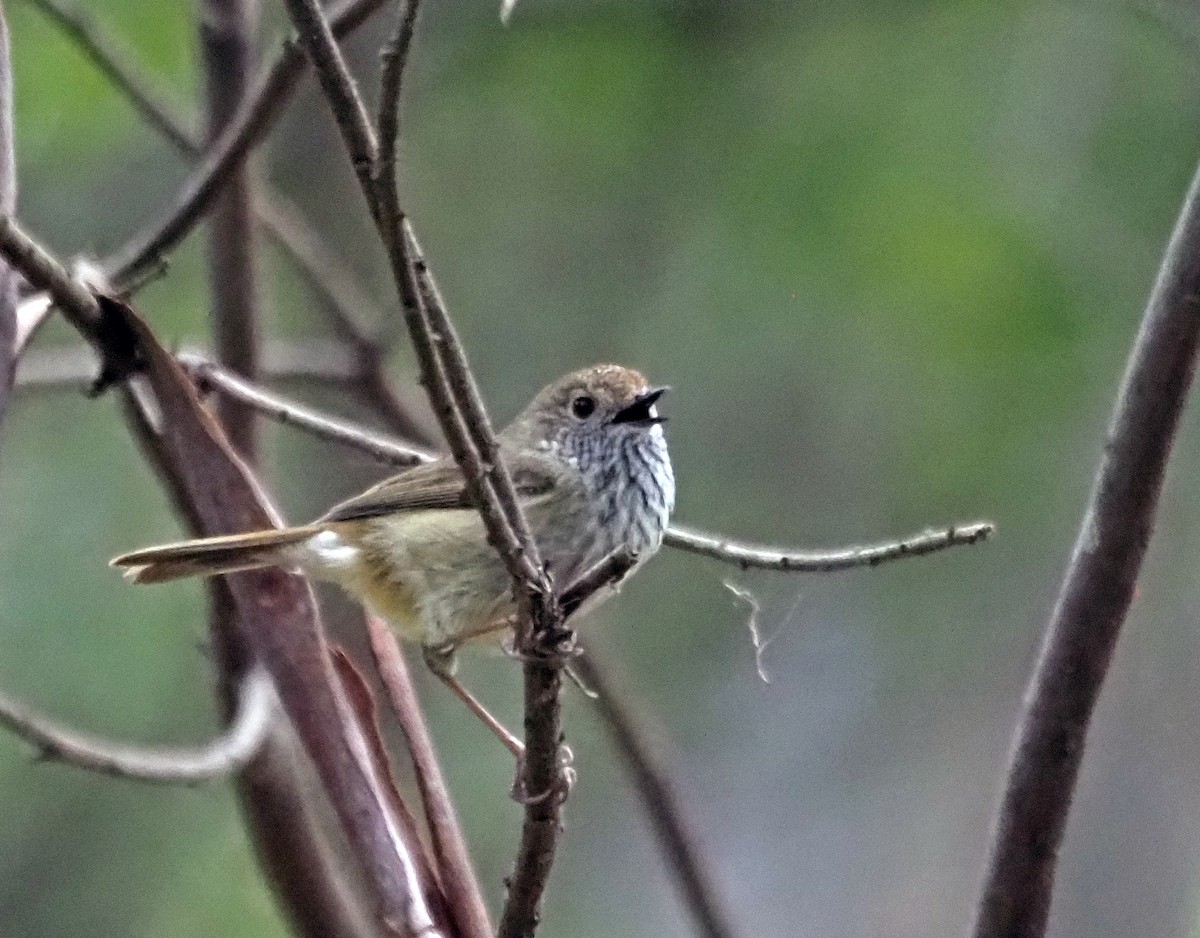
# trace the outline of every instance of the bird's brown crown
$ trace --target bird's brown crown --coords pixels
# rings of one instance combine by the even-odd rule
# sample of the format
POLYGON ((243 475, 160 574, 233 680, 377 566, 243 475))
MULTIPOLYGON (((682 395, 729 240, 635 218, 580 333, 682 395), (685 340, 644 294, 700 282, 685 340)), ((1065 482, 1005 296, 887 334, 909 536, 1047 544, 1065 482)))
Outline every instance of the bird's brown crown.
POLYGON ((631 402, 650 387, 645 377, 639 371, 613 364, 600 364, 573 372, 546 386, 532 401, 527 412, 554 410, 567 407, 571 401, 582 394, 592 395, 601 409, 617 410, 631 402))

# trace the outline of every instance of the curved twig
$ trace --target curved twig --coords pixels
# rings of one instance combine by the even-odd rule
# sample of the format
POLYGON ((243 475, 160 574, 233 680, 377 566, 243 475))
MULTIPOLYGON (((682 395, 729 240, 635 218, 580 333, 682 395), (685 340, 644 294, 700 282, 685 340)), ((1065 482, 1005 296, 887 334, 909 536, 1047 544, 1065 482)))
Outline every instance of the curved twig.
POLYGON ((144 748, 117 743, 67 728, 48 719, 26 705, 0 694, 0 724, 35 746, 43 759, 63 762, 87 770, 116 777, 156 783, 192 784, 224 777, 241 770, 255 756, 267 735, 276 712, 273 685, 265 671, 257 667, 242 681, 236 713, 220 736, 202 747, 192 749, 144 748))
POLYGON ((865 566, 875 566, 885 562, 932 553, 954 546, 975 544, 991 535, 996 527, 990 522, 973 522, 944 529, 928 530, 897 541, 884 542, 879 544, 820 550, 807 550, 757 545, 725 538, 675 524, 669 528, 664 541, 666 545, 736 565, 742 569, 758 568, 786 572, 827 572, 865 566))

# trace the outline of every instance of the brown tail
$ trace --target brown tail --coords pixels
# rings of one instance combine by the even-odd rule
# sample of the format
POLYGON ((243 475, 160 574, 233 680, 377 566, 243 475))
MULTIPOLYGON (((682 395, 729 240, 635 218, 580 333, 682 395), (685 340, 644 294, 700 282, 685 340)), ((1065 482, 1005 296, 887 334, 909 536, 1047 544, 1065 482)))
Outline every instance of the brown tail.
POLYGON ((127 568, 123 575, 134 583, 145 584, 162 582, 190 576, 210 576, 273 565, 281 561, 281 549, 305 541, 320 530, 315 525, 277 530, 269 530, 206 538, 157 546, 125 554, 112 559, 109 565, 127 568))

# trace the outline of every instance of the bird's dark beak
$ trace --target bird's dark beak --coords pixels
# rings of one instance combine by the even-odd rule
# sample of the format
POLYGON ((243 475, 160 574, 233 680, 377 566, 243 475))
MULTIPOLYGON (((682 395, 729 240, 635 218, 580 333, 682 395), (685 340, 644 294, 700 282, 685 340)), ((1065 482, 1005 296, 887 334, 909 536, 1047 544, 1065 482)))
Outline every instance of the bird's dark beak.
POLYGON ((655 404, 661 396, 668 391, 669 387, 659 387, 640 393, 630 404, 618 411, 612 419, 613 424, 623 424, 628 423, 649 426, 665 422, 667 418, 652 413, 655 404))

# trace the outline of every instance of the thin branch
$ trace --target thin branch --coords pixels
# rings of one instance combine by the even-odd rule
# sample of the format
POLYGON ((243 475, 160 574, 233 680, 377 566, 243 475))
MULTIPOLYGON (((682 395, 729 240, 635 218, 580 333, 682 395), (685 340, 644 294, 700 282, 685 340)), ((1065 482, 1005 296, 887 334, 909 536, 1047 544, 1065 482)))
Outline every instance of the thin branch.
POLYGON ((716 889, 686 817, 685 810, 661 756, 662 748, 653 741, 636 706, 629 705, 627 692, 617 690, 590 647, 572 663, 583 683, 595 691, 594 704, 646 809, 665 861, 700 934, 706 938, 732 938, 736 934, 727 912, 721 907, 716 889))
POLYGON ((378 618, 368 614, 366 620, 371 647, 379 674, 403 733, 411 756, 442 884, 450 912, 457 924, 461 938, 489 938, 493 933, 487 910, 456 813, 400 649, 394 633, 378 618))
POLYGON ((87 770, 120 778, 159 783, 192 784, 224 777, 242 770, 259 751, 271 726, 274 713, 274 693, 270 679, 262 669, 253 669, 242 682, 236 713, 221 735, 203 747, 193 749, 141 748, 108 741, 61 726, 26 706, 0 694, 0 724, 35 746, 43 759, 63 762, 87 770))
POLYGON ((34 288, 47 292, 69 321, 90 341, 95 341, 101 317, 99 304, 93 295, 53 257, 23 231, 10 214, 0 215, 0 251, 34 288))
POLYGON ((212 362, 192 355, 184 355, 181 359, 195 380, 203 386, 211 387, 261 412, 282 424, 291 425, 323 438, 332 439, 353 447, 391 465, 409 467, 429 460, 432 456, 423 450, 383 439, 369 430, 334 420, 249 383, 212 362))
MULTIPOLYGON (((340 386, 352 384, 359 376, 355 357, 338 342, 318 339, 297 342, 268 340, 263 346, 262 369, 264 375, 276 381, 298 380, 322 382, 340 386)), ((76 389, 87 386, 95 377, 97 355, 86 345, 57 346, 32 350, 21 357, 18 365, 16 385, 18 389, 76 389)), ((185 344, 176 356, 185 363, 212 363, 212 350, 185 344)), ((288 401, 288 408, 301 406, 288 401)), ((287 422, 287 417, 279 416, 280 422, 287 422)))
POLYGON ((755 568, 789 572, 826 572, 864 566, 875 566, 885 562, 929 554, 954 546, 975 544, 989 537, 996 530, 991 522, 973 522, 944 529, 928 530, 900 540, 872 545, 820 550, 807 550, 756 545, 725 538, 675 524, 670 527, 663 541, 666 545, 733 564, 743 569, 755 568))
POLYGON ((595 593, 605 588, 616 588, 620 582, 636 565, 637 555, 625 547, 619 547, 607 555, 580 576, 560 594, 560 607, 564 619, 576 614, 580 609, 595 593))
MULTIPOLYGON (((259 367, 260 285, 258 281, 257 230, 254 211, 255 179, 252 160, 247 159, 231 172, 224 187, 214 201, 208 226, 210 291, 212 298, 210 319, 217 361, 246 379, 255 380, 259 367)), ((198 0, 201 57, 204 71, 207 109, 206 138, 210 146, 229 125, 250 93, 255 60, 256 0, 198 0)), ((254 410, 227 396, 218 403, 218 414, 228 438, 240 455, 253 465, 257 455, 257 437, 254 410)))
POLYGON ((377 203, 373 197, 373 173, 379 154, 379 146, 367 112, 337 44, 331 22, 316 0, 284 0, 301 43, 310 59, 340 130, 354 169, 371 211, 375 215, 377 203))
POLYGON ((1197 169, 1166 251, 1122 380, 1088 505, 1030 685, 1011 757, 1005 789, 992 834, 990 854, 973 930, 974 938, 1039 938, 1044 934, 1051 904, 1057 860, 1094 710, 1134 593, 1141 565, 1153 531, 1165 471, 1200 353, 1200 173, 1197 169))
POLYGON ((402 94, 404 73, 409 57, 420 0, 403 0, 403 5, 393 34, 381 52, 381 69, 379 103, 377 121, 379 149, 375 170, 375 185, 378 192, 381 185, 389 194, 398 192, 395 182, 397 170, 397 150, 399 142, 400 103, 402 94))
MULTIPOLYGON (((509 471, 500 456, 497 440, 462 347, 411 227, 404 221, 403 240, 407 247, 408 273, 418 292, 418 303, 411 315, 405 311, 422 370, 422 380, 441 421, 452 451, 469 482, 479 487, 477 501, 491 540, 520 587, 548 598, 552 591, 542 567, 540 556, 519 504, 509 471)), ((519 641, 529 645, 529 636, 518 636, 519 641)))
MULTIPOLYGON (((199 165, 185 181, 174 205, 163 219, 120 251, 104 265, 117 287, 125 286, 177 245, 201 219, 214 198, 246 156, 264 137, 280 116, 306 66, 306 59, 293 40, 288 40, 271 65, 267 67, 220 136, 212 145, 199 165)), ((340 37, 356 30, 385 0, 346 0, 331 12, 330 25, 334 35, 340 37)))

